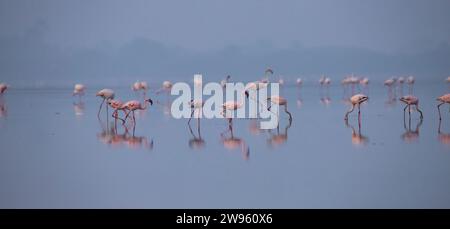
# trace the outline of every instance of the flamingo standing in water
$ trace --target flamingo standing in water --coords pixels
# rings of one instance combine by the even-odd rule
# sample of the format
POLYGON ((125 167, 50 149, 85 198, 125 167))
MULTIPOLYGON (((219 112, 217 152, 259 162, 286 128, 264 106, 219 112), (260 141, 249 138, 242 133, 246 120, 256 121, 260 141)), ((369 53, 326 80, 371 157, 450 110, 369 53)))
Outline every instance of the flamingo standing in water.
POLYGON ((437 100, 441 102, 441 103, 437 105, 439 116, 439 120, 441 120, 440 106, 444 104, 445 103, 450 104, 450 93, 448 94, 446 94, 437 98, 437 100))
POLYGON ((166 91, 164 92, 169 93, 173 85, 172 82, 168 81, 164 81, 162 84, 162 88, 161 88, 155 93, 158 94, 162 91, 166 91))
POLYGON ((405 103, 406 105, 404 109, 404 116, 405 118, 405 113, 407 108, 409 108, 409 117, 411 117, 411 105, 415 105, 416 109, 420 114, 420 118, 422 121, 423 117, 423 114, 421 110, 420 110, 418 106, 419 102, 419 99, 416 97, 411 95, 407 95, 400 98, 399 100, 405 103))
POLYGON ((360 116, 360 107, 361 103, 362 103, 368 100, 368 96, 367 96, 363 94, 356 94, 350 98, 350 101, 352 105, 351 109, 348 111, 347 112, 345 116, 345 120, 348 120, 348 116, 354 109, 357 104, 358 108, 358 119, 360 116))
MULTIPOLYGON (((115 95, 114 91, 110 89, 102 89, 96 93, 96 96, 102 97, 103 99, 99 109, 98 114, 97 116, 99 117, 102 107, 102 106, 106 99, 106 101, 107 101, 111 99, 114 99, 115 95)), ((108 106, 106 106, 106 109, 108 113, 108 106)))
POLYGON ((124 103, 118 100, 111 99, 109 100, 108 101, 108 105, 112 107, 114 110, 113 114, 112 112, 112 117, 114 117, 116 121, 119 119, 122 121, 122 124, 126 123, 124 122, 126 121, 118 116, 118 111, 120 110, 124 111, 123 112, 125 116, 127 114, 126 109, 126 107, 124 107, 124 103))
POLYGON ((269 97, 267 100, 271 102, 271 105, 266 109, 269 111, 270 111, 272 104, 281 105, 279 106, 284 106, 284 110, 289 116, 289 122, 292 122, 292 117, 291 113, 287 110, 287 99, 283 98, 285 97, 277 96, 271 96, 273 97, 269 97))
POLYGON ((4 94, 9 87, 8 85, 4 83, 0 83, 0 94, 4 94))
MULTIPOLYGON (((222 112, 223 116, 226 117, 226 112, 229 111, 234 111, 240 108, 244 105, 244 96, 242 96, 242 98, 240 102, 234 101, 226 101, 226 102, 222 104, 223 111, 222 112)), ((232 125, 231 127, 232 121, 232 117, 229 117, 228 120, 230 126, 230 130, 232 130, 232 125)), ((248 92, 245 90, 244 92, 246 97, 248 98, 249 96, 248 92)))
POLYGON ((299 87, 303 84, 303 80, 301 78, 297 78, 296 81, 297 86, 299 86, 299 87))
POLYGON ((122 107, 128 110, 127 114, 124 119, 126 121, 131 112, 133 120, 135 126, 136 123, 135 118, 135 110, 143 110, 147 109, 147 102, 151 105, 153 105, 153 101, 151 99, 147 99, 145 100, 144 101, 144 105, 143 105, 138 101, 134 100, 126 102, 122 107))
POLYGON ((142 90, 144 95, 145 96, 148 89, 148 85, 147 82, 143 81, 139 81, 135 82, 132 86, 132 90, 137 92, 138 91, 142 90))
POLYGON ((86 89, 85 85, 81 84, 75 84, 73 94, 73 96, 78 95, 80 97, 84 95, 85 93, 85 89, 86 89))
MULTIPOLYGON (((191 100, 188 104, 192 110, 188 123, 189 124, 193 116, 195 111, 198 110, 202 111, 200 110, 202 109, 204 105, 204 101, 202 100, 191 100)), ((199 121, 200 115, 198 115, 197 120, 198 118, 198 123, 199 121)))

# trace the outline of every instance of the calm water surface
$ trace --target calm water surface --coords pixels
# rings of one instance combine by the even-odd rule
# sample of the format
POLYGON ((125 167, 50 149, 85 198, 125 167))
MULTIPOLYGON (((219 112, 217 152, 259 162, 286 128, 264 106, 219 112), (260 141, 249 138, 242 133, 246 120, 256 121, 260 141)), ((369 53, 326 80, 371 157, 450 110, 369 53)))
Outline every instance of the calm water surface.
MULTIPOLYGON (((100 122, 96 114, 101 100, 94 96, 96 89, 91 88, 81 102, 71 95, 71 89, 12 89, 0 99, 0 208, 450 208, 450 116, 448 106, 442 106, 443 119, 440 130, 435 97, 449 91, 447 85, 428 83, 415 85, 414 92, 422 100, 420 105, 425 117, 421 124, 418 113, 413 111, 411 121, 403 122, 403 103, 389 101, 387 90, 380 84, 371 85, 369 91, 370 100, 362 106, 361 126, 359 128, 356 111, 351 115, 347 124, 342 118, 349 105, 343 102, 343 89, 337 85, 321 92, 317 86, 284 87, 281 92, 288 99, 293 121, 291 126, 283 112, 279 130, 260 131, 255 120, 234 120, 232 138, 229 133, 222 134, 228 127, 225 119, 201 120, 200 132, 195 119, 188 127, 186 119, 173 119, 170 114, 170 98, 163 94, 156 96, 150 93, 156 103, 149 110, 137 114, 137 124, 134 135, 131 130, 127 131, 119 124, 115 133, 113 119, 107 117, 104 109, 100 122)), ((118 96, 124 100, 138 97, 129 89, 113 88, 118 96)))

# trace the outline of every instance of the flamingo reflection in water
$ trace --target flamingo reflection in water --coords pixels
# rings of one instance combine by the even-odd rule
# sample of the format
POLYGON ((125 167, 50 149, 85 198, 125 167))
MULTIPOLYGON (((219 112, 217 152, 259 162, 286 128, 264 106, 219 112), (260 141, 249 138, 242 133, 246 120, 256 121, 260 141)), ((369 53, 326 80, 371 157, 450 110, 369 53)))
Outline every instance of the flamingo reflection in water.
POLYGON ((355 130, 354 126, 349 124, 347 119, 346 118, 345 123, 346 127, 350 128, 352 131, 352 135, 351 140, 353 145, 358 146, 366 146, 369 141, 369 138, 361 133, 361 122, 362 121, 358 120, 358 131, 355 131, 355 130))
POLYGON ((232 123, 232 119, 229 119, 229 122, 228 129, 221 133, 221 142, 226 149, 231 150, 240 149, 244 160, 248 160, 250 155, 250 150, 244 139, 239 138, 235 137, 233 133, 232 123), (227 133, 230 133, 228 137, 227 133))
POLYGON ((406 125, 406 121, 404 118, 404 127, 405 131, 401 136, 402 140, 407 143, 412 143, 417 141, 419 137, 419 129, 423 122, 423 119, 420 119, 415 128, 416 129, 412 129, 411 126, 411 117, 409 116, 408 126, 406 125))
POLYGON ((450 133, 446 133, 442 132, 441 128, 441 124, 442 120, 439 120, 438 131, 438 139, 442 144, 450 146, 450 133))
POLYGON ((190 124, 190 122, 188 122, 188 126, 190 133, 192 136, 191 140, 190 138, 188 144, 191 149, 201 149, 205 146, 205 142, 201 135, 200 123, 200 119, 197 119, 197 137, 194 133, 190 124))
POLYGON ((130 149, 136 150, 139 149, 143 149, 152 150, 154 144, 153 139, 148 140, 148 138, 143 136, 135 136, 133 127, 133 134, 129 134, 128 128, 125 127, 124 133, 120 134, 117 133, 117 128, 113 125, 106 125, 106 128, 101 122, 100 124, 102 127, 102 131, 99 133, 97 135, 98 140, 104 144, 109 145, 115 148, 119 148, 125 146, 130 149))
POLYGON ((288 136, 288 130, 291 126, 292 124, 292 120, 290 120, 284 129, 284 132, 280 133, 280 129, 279 124, 277 127, 276 134, 272 133, 272 130, 268 130, 269 135, 270 133, 270 137, 271 138, 267 139, 267 144, 271 147, 278 146, 283 144, 287 142, 288 136))
POLYGON ((80 101, 76 102, 73 103, 74 111, 75 115, 78 117, 83 116, 84 114, 85 106, 84 102, 80 101))
POLYGON ((7 108, 6 104, 2 95, 0 95, 0 118, 7 117, 7 108))

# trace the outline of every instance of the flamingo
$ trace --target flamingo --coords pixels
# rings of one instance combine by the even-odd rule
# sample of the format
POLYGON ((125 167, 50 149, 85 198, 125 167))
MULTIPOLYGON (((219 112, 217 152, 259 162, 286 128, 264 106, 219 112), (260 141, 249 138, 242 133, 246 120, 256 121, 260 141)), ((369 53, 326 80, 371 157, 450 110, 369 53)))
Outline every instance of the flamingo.
POLYGON ((164 81, 162 84, 162 88, 161 88, 155 93, 158 94, 162 91, 167 91, 165 92, 169 93, 173 85, 172 82, 168 81, 164 81))
POLYGON ((364 86, 367 86, 369 83, 369 79, 366 77, 362 78, 364 79, 359 80, 359 83, 364 86))
POLYGON ((446 82, 449 83, 450 83, 450 77, 449 75, 446 79, 446 82))
POLYGON ((135 82, 132 86, 132 90, 134 91, 137 91, 142 90, 144 95, 145 95, 148 89, 148 85, 147 82, 143 81, 139 81, 135 82))
POLYGON ((145 100, 144 101, 144 105, 143 105, 138 101, 134 100, 126 102, 122 107, 125 109, 129 110, 128 111, 124 119, 126 121, 131 112, 133 116, 132 116, 134 124, 134 125, 136 124, 135 119, 135 110, 143 110, 147 109, 147 102, 151 105, 153 105, 153 101, 151 99, 147 99, 145 100))
POLYGON ((301 86, 303 84, 303 80, 301 78, 297 78, 296 81, 297 86, 301 86))
POLYGON ((287 110, 287 99, 283 98, 285 97, 277 96, 271 96, 273 97, 269 97, 267 100, 271 102, 271 105, 266 109, 269 111, 270 111, 272 104, 281 105, 279 106, 284 106, 284 110, 289 116, 289 122, 292 122, 292 117, 291 113, 287 110))
MULTIPOLYGON (((202 100, 191 100, 188 104, 192 110, 188 123, 189 124, 192 118, 195 111, 195 110, 202 109, 204 105, 204 101, 202 100)), ((200 117, 201 116, 196 117, 199 119, 200 117)))
POLYGON ((416 109, 420 114, 420 118, 422 121, 423 117, 423 114, 421 110, 420 110, 418 106, 419 102, 419 99, 416 97, 412 95, 408 95, 400 98, 399 100, 405 103, 406 105, 404 109, 404 116, 405 118, 405 113, 407 108, 409 108, 409 118, 411 114, 411 105, 415 105, 416 109))
POLYGON ((10 86, 4 83, 0 83, 0 94, 4 94, 9 87, 10 86))
POLYGON ((437 105, 438 110, 439 114, 439 120, 441 120, 440 106, 444 104, 445 103, 446 103, 450 104, 450 93, 449 93, 447 94, 446 94, 437 98, 437 100, 441 102, 441 103, 437 105))
POLYGON ((348 120, 348 116, 354 109, 357 104, 358 108, 358 117, 360 117, 360 104, 368 100, 368 96, 367 96, 363 94, 356 94, 350 98, 350 101, 352 105, 351 109, 348 111, 347 112, 345 116, 345 120, 348 120))
POLYGON ((85 93, 85 89, 86 89, 85 85, 81 84, 75 84, 74 87, 73 96, 77 95, 80 96, 84 95, 85 93))
MULTIPOLYGON (((102 106, 106 99, 107 100, 114 99, 115 95, 114 91, 110 89, 102 89, 96 93, 96 96, 102 97, 103 99, 99 109, 98 114, 97 116, 99 117, 101 110, 102 106)), ((108 106, 106 106, 107 112, 108 110, 108 106)))
MULTIPOLYGON (((240 108, 244 105, 244 96, 242 96, 242 98, 240 102, 234 101, 227 101, 221 105, 223 109, 222 113, 226 118, 226 111, 234 111, 240 108)), ((229 126, 230 124, 230 129, 232 130, 231 124, 232 122, 232 117, 230 117, 229 119, 228 117, 229 126)), ((249 95, 247 91, 245 90, 244 92, 246 97, 248 98, 249 95)))
POLYGON ((115 120, 120 119, 122 122, 123 125, 125 122, 125 120, 120 118, 118 115, 118 111, 121 110, 122 110, 125 115, 127 114, 126 109, 124 106, 124 103, 118 100, 117 100, 112 99, 108 100, 108 105, 112 107, 114 110, 113 114, 112 112, 112 117, 116 118, 115 119, 115 120))
POLYGON ((221 84, 222 88, 226 88, 226 85, 229 81, 231 77, 230 75, 226 75, 228 76, 219 83, 221 84))

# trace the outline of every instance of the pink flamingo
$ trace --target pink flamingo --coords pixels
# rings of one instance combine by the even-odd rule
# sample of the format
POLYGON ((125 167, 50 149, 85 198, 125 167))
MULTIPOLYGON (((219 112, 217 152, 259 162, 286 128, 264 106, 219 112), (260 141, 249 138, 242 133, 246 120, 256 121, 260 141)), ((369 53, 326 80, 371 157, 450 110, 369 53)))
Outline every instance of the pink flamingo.
MULTIPOLYGON (((227 101, 221 105, 223 109, 222 113, 226 118, 226 111, 234 111, 242 107, 244 103, 244 96, 242 96, 242 100, 240 102, 234 101, 227 101)), ((228 120, 230 126, 230 130, 232 130, 231 124, 232 122, 232 118, 231 116, 228 120)), ((244 91, 246 97, 247 97, 248 99, 249 95, 247 91, 244 91)))
POLYGON ((283 98, 285 97, 277 96, 272 96, 267 99, 271 104, 267 109, 269 111, 270 111, 272 104, 280 105, 280 106, 284 106, 284 110, 289 116, 289 122, 292 122, 292 117, 291 113, 287 110, 287 99, 283 98))
POLYGON ((126 102, 122 107, 125 109, 129 110, 128 111, 124 119, 126 121, 131 112, 133 116, 132 116, 134 124, 135 126, 135 110, 143 110, 147 109, 147 102, 151 105, 153 105, 153 101, 151 99, 148 99, 144 100, 144 105, 143 105, 138 101, 134 100, 126 102))
POLYGON ((86 89, 85 85, 81 84, 75 84, 73 94, 73 96, 77 95, 81 97, 82 96, 85 94, 85 89, 86 89))
POLYGON ((0 94, 4 94, 9 87, 8 85, 4 83, 0 83, 0 94))
POLYGON ((164 92, 169 93, 173 85, 172 82, 168 81, 164 81, 162 84, 162 88, 160 88, 157 92, 156 90, 156 94, 162 93, 160 92, 162 91, 166 91, 164 92))
POLYGON ((358 117, 360 117, 360 104, 368 100, 368 96, 367 96, 363 94, 356 94, 350 98, 350 101, 352 105, 351 109, 348 111, 347 112, 345 116, 345 120, 348 120, 348 116, 354 109, 357 104, 358 108, 358 117))
POLYGON ((124 106, 124 103, 118 100, 111 99, 108 101, 108 105, 112 107, 114 110, 113 114, 112 112, 112 117, 116 118, 115 119, 115 120, 120 119, 122 122, 123 125, 125 122, 125 120, 120 118, 118 115, 118 111, 120 110, 124 111, 123 112, 125 116, 127 114, 126 109, 124 106))
POLYGON ((404 116, 405 118, 405 113, 407 108, 409 108, 409 117, 411 117, 411 105, 415 105, 416 109, 420 114, 420 118, 422 121, 423 117, 423 114, 421 110, 420 110, 418 106, 419 102, 419 99, 416 97, 411 95, 407 95, 400 98, 399 100, 405 103, 406 105, 404 109, 404 116))
POLYGON ((445 103, 446 103, 450 104, 450 93, 448 94, 446 94, 437 98, 437 100, 441 102, 437 107, 438 108, 439 116, 439 120, 441 120, 440 106, 444 104, 445 103))
MULTIPOLYGON (((103 99, 99 109, 98 114, 97 116, 99 117, 101 110, 102 106, 106 99, 107 100, 114 99, 115 95, 114 91, 110 89, 102 89, 96 93, 96 96, 102 97, 103 99)), ((108 113, 108 106, 106 106, 106 109, 108 113)))

